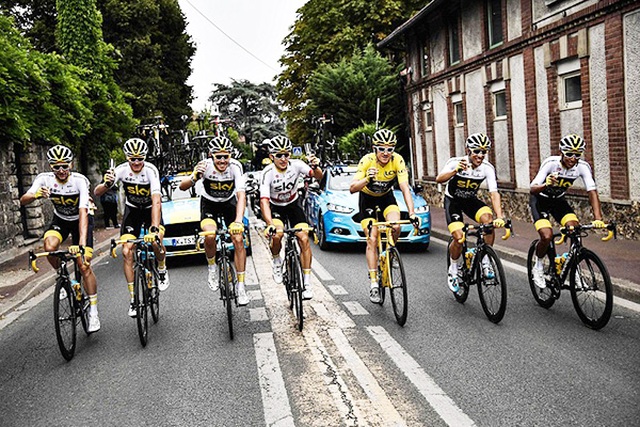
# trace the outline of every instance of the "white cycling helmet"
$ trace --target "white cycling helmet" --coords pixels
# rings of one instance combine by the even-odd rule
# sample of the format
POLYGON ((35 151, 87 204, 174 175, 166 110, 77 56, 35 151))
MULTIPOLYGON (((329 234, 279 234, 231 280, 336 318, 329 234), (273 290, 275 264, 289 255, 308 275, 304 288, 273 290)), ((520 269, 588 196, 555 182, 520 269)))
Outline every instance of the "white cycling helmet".
POLYGON ((372 145, 388 145, 395 146, 397 143, 397 139, 395 134, 391 131, 387 129, 380 129, 374 133, 372 140, 372 145))
POLYGON ((583 138, 576 134, 571 134, 562 138, 559 144, 560 151, 564 154, 569 153, 576 153, 582 155, 586 148, 586 143, 583 138))
POLYGON ((471 150, 479 149, 482 150, 490 150, 492 143, 488 136, 482 133, 477 133, 470 135, 467 139, 465 143, 467 148, 471 150))
POLYGON ((146 158, 148 151, 148 147, 145 141, 139 138, 131 138, 124 143, 123 150, 127 158, 134 157, 142 157, 146 158))
POLYGON ((270 154, 273 154, 281 152, 292 152, 292 143, 287 137, 278 135, 270 140, 269 145, 269 150, 270 154))
POLYGON ((233 148, 233 144, 227 137, 223 136, 218 136, 210 140, 208 144, 209 149, 210 153, 225 152, 230 153, 233 148))
POLYGON ((68 147, 61 145, 57 145, 50 148, 47 152, 47 159, 49 164, 64 163, 69 163, 74 159, 73 153, 68 147))

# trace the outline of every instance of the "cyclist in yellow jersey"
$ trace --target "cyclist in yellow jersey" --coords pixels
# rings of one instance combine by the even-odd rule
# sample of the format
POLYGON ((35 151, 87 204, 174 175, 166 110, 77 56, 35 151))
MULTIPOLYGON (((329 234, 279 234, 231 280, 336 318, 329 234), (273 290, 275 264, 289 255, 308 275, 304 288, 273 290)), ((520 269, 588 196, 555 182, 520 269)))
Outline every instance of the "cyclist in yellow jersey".
MULTIPOLYGON (((373 152, 366 155, 360 160, 356 173, 350 187, 350 193, 359 192, 359 208, 361 225, 367 237, 366 258, 370 281, 370 300, 374 303, 380 303, 380 296, 378 286, 378 264, 377 242, 378 230, 374 227, 369 231, 368 226, 375 218, 375 208, 379 207, 386 221, 400 220, 400 211, 392 189, 396 183, 402 192, 410 217, 419 229, 419 218, 415 215, 413 201, 408 182, 408 173, 403 157, 394 152, 397 141, 395 134, 391 131, 386 129, 379 129, 373 136, 373 152)), ((400 226, 396 224, 393 228, 393 237, 397 241, 400 231, 400 226)))

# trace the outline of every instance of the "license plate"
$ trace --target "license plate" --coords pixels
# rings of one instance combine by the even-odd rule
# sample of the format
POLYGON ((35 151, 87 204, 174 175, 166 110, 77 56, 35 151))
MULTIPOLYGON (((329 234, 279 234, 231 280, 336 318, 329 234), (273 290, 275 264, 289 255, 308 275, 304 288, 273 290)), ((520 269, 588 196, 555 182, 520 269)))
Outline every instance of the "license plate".
POLYGON ((195 237, 193 236, 186 236, 182 237, 174 238, 171 239, 172 243, 172 246, 181 246, 194 245, 195 243, 195 237))

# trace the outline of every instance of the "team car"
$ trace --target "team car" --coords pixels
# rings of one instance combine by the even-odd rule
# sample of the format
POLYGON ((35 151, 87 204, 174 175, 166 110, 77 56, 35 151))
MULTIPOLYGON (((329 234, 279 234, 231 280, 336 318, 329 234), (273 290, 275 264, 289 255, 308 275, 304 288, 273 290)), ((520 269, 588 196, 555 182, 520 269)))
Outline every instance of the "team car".
MULTIPOLYGON (((358 203, 359 195, 350 193, 349 188, 357 169, 353 166, 332 166, 326 170, 323 178, 319 183, 315 182, 308 184, 304 201, 304 208, 308 223, 316 227, 319 245, 322 250, 330 249, 333 244, 365 242, 365 235, 360 224, 358 203)), ((412 224, 402 225, 399 243, 409 243, 422 250, 426 250, 430 242, 431 219, 429 204, 411 188, 415 214, 420 218, 421 222, 419 233, 415 234, 412 224)), ((394 189, 394 194, 401 212, 401 219, 409 219, 408 211, 400 189, 394 189)))
MULTIPOLYGON (((163 194, 162 211, 162 217, 165 229, 163 241, 166 251, 167 257, 172 257, 204 253, 204 244, 199 252, 196 248, 196 236, 200 229, 200 197, 196 195, 197 186, 202 186, 201 180, 188 191, 179 190, 178 186, 184 174, 167 177, 171 190, 171 199, 163 194)), ((248 211, 246 209, 243 221, 245 229, 245 247, 247 251, 247 255, 251 255, 251 243, 249 229, 248 211)), ((231 251, 234 246, 229 243, 231 251)))

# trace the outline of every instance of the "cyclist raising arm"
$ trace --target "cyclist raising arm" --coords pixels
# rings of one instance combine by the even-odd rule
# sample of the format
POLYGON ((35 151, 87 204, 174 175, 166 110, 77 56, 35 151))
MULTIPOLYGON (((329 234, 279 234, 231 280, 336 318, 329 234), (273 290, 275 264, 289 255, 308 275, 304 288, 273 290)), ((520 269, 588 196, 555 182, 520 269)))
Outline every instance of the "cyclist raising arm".
MULTIPOLYGON (((125 240, 138 238, 144 223, 146 230, 145 241, 153 242, 153 248, 158 264, 159 281, 158 289, 162 291, 166 290, 170 284, 165 262, 165 252, 162 240, 164 233, 161 215, 161 190, 158 170, 154 165, 145 161, 148 151, 148 146, 144 141, 138 138, 131 138, 124 143, 123 150, 128 162, 119 165, 114 169, 109 169, 104 175, 103 182, 97 186, 94 192, 96 196, 100 196, 117 183, 122 181, 126 196, 125 211, 121 228, 121 239, 125 240), (160 244, 155 243, 156 235, 160 240, 160 244)), ((129 311, 129 316, 136 317, 136 311, 133 303, 134 293, 133 244, 127 243, 123 245, 124 269, 131 300, 129 311)))
POLYGON ((602 220, 602 215, 599 197, 593 177, 590 165, 585 161, 580 159, 586 148, 586 144, 582 137, 574 134, 570 134, 561 139, 559 146, 561 152, 561 156, 551 156, 543 162, 538 173, 531 183, 531 190, 530 205, 535 227, 539 234, 540 238, 536 248, 535 264, 532 270, 534 283, 541 288, 546 288, 543 266, 541 259, 546 255, 550 240, 554 237, 550 221, 551 215, 562 226, 574 226, 579 224, 578 218, 564 197, 567 189, 571 187, 578 177, 582 179, 585 185, 594 217, 592 224, 595 228, 602 228, 606 225, 602 220))
MULTIPOLYGON (((89 263, 93 254, 93 229, 89 224, 88 212, 90 199, 87 178, 76 172, 70 172, 73 159, 73 153, 67 146, 57 145, 48 150, 47 156, 52 172, 42 173, 37 176, 31 187, 20 199, 20 204, 24 206, 40 198, 48 198, 52 201, 54 208, 54 217, 44 236, 44 249, 48 252, 56 251, 64 240, 71 234, 72 238, 72 244, 69 248, 69 252, 78 253, 82 245, 84 248, 84 263, 81 257, 77 260, 82 277, 84 286, 90 301, 88 332, 96 332, 101 328, 97 308, 97 287, 96 278, 89 263)), ((60 260, 54 257, 48 257, 48 261, 54 268, 58 268, 60 260)))
MULTIPOLYGON (((204 190, 201 194, 201 227, 203 231, 216 231, 221 224, 216 223, 218 216, 223 216, 231 234, 234 247, 234 262, 236 267, 238 282, 237 287, 238 305, 245 306, 250 302, 245 289, 245 276, 246 254, 243 238, 244 226, 242 221, 246 204, 245 185, 241 164, 236 160, 231 158, 231 152, 233 145, 229 139, 223 136, 219 136, 212 139, 209 143, 209 151, 212 157, 202 161, 196 165, 192 174, 181 181, 179 188, 184 191, 192 187, 202 177, 204 190)), ((216 235, 206 235, 205 240, 205 250, 208 266, 208 285, 214 291, 219 289, 217 265, 215 259, 216 253, 216 235)))
MULTIPOLYGON (((395 134, 391 131, 386 129, 379 129, 373 136, 372 144, 374 152, 366 155, 360 160, 356 173, 350 187, 350 193, 359 192, 359 212, 362 228, 367 237, 366 258, 370 281, 370 301, 374 303, 381 303, 378 285, 377 269, 378 258, 377 240, 378 230, 374 227, 369 230, 369 224, 375 216, 375 208, 379 207, 386 221, 393 221, 400 220, 400 211, 393 193, 393 186, 397 183, 401 190, 411 219, 415 221, 414 226, 419 227, 419 220, 414 211, 413 201, 408 182, 408 174, 404 160, 399 154, 394 152, 397 141, 395 134)), ((400 232, 400 226, 396 224, 393 228, 393 237, 397 242, 400 232)))
MULTIPOLYGON (((318 180, 322 179, 323 173, 318 164, 318 159, 311 154, 308 158, 310 165, 308 165, 301 160, 290 160, 292 145, 291 141, 283 136, 276 136, 270 140, 269 145, 270 158, 274 162, 264 169, 260 189, 260 205, 263 218, 266 224, 265 234, 272 237, 270 246, 273 259, 273 275, 275 283, 282 283, 282 260, 280 253, 284 227, 287 222, 294 228, 308 227, 297 189, 298 176, 311 176, 318 180)), ((311 299, 313 295, 310 286, 310 279, 312 255, 307 231, 301 231, 296 234, 301 250, 301 264, 303 271, 304 285, 305 289, 302 294, 304 299, 311 299)))
MULTIPOLYGON (((469 135, 465 143, 467 155, 462 157, 454 157, 449 159, 442 170, 436 178, 437 183, 447 183, 445 190, 444 207, 448 228, 453 237, 449 247, 450 255, 450 265, 448 275, 448 285, 452 292, 459 292, 458 277, 458 263, 462 250, 462 246, 459 242, 463 236, 463 212, 478 223, 487 224, 493 222, 494 226, 501 227, 505 226, 501 206, 501 199, 497 189, 497 181, 494 167, 485 158, 488 151, 491 147, 491 141, 487 136, 481 133, 469 135), (481 183, 486 180, 490 194, 493 210, 496 214, 495 221, 491 209, 476 196, 481 183)), ((482 261, 485 277, 492 278, 494 274, 489 260, 485 257, 482 261)), ((495 232, 486 235, 485 241, 492 246, 495 238, 495 232)))

